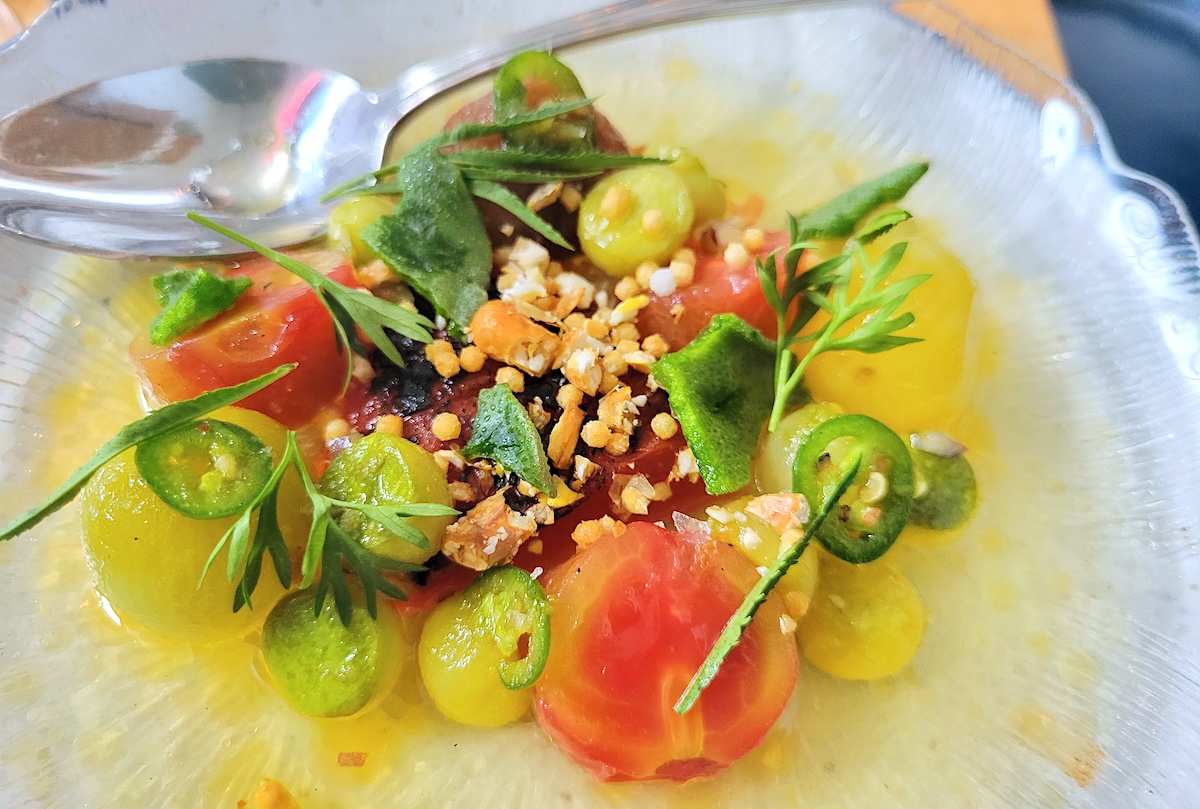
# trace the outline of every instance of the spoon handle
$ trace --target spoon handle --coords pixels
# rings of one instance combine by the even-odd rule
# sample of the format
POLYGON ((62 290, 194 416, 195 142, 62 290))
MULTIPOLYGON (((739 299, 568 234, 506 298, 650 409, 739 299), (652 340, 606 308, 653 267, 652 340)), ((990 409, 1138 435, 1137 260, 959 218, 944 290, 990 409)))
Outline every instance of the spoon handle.
POLYGON ((384 116, 385 136, 400 121, 428 100, 498 68, 514 53, 531 49, 553 49, 585 41, 592 42, 669 24, 807 7, 832 6, 888 6, 891 0, 624 0, 617 3, 587 11, 466 49, 451 56, 421 62, 406 69, 389 89, 378 94, 380 108, 391 112, 384 116))

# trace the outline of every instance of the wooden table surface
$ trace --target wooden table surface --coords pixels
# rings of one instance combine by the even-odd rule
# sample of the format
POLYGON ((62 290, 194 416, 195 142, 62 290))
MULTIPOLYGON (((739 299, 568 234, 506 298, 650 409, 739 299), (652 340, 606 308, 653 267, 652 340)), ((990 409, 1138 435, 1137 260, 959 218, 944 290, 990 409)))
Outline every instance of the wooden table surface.
MULTIPOLYGON (((1056 73, 1066 75, 1067 67, 1048 0, 941 0, 1004 43, 1008 44, 1056 73)), ((0 0, 0 41, 12 36, 24 25, 28 25, 46 6, 46 0, 0 0)))

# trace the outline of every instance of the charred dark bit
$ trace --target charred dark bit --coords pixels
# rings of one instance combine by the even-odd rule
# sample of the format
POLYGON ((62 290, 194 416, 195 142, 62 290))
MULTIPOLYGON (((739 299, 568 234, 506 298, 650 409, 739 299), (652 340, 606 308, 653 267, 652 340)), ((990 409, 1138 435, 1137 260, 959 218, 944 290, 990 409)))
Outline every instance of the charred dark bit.
POLYGON ((424 344, 399 335, 392 335, 392 341, 406 363, 403 368, 398 368, 377 350, 372 352, 370 360, 377 373, 371 383, 370 398, 383 403, 382 411, 407 416, 431 406, 433 386, 442 380, 433 365, 425 356, 424 344))

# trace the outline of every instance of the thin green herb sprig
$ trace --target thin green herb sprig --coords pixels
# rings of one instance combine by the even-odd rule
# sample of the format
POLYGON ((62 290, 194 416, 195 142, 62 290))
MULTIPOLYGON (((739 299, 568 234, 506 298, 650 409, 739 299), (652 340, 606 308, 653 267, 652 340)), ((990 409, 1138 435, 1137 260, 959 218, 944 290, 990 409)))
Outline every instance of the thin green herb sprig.
POLYGON ((311 287, 332 318, 339 354, 345 354, 347 359, 343 390, 347 389, 354 369, 351 353, 366 357, 368 353, 358 337, 357 328, 361 330, 388 359, 401 368, 405 364, 402 357, 384 330, 386 328, 417 342, 428 343, 432 341, 431 330, 434 324, 418 313, 365 291, 348 287, 321 273, 294 258, 272 249, 192 211, 187 217, 198 223, 245 246, 276 263, 311 287))
POLYGON ((674 706, 674 710, 679 716, 687 713, 695 704, 704 690, 712 683, 729 653, 737 646, 744 632, 771 591, 799 559, 826 518, 830 515, 857 475, 861 461, 861 456, 853 456, 846 470, 826 496, 819 509, 812 517, 802 537, 774 562, 770 569, 761 577, 726 624, 703 662, 674 706))
MULTIPOLYGON (((501 183, 551 183, 591 178, 611 169, 664 161, 658 158, 608 153, 590 148, 556 151, 514 148, 496 149, 467 149, 442 153, 441 149, 488 137, 508 134, 527 125, 543 122, 591 105, 596 99, 586 98, 546 104, 531 112, 512 116, 500 123, 464 123, 448 131, 438 133, 417 145, 412 152, 430 147, 458 170, 473 195, 497 205, 513 215, 526 225, 558 246, 573 250, 571 243, 554 227, 501 183)), ((406 184, 398 180, 384 180, 398 174, 406 164, 401 160, 342 184, 325 195, 321 201, 329 201, 344 195, 395 195, 404 193, 406 184)))
POLYGON ((931 276, 921 274, 883 285, 902 259, 908 243, 894 244, 873 264, 863 247, 898 224, 912 217, 906 211, 892 211, 879 215, 852 235, 843 253, 826 260, 805 271, 798 272, 802 254, 817 245, 804 239, 798 219, 789 215, 790 244, 783 256, 784 278, 781 287, 775 253, 755 261, 764 296, 776 314, 777 328, 774 402, 768 428, 772 432, 778 428, 790 396, 800 382, 811 360, 828 351, 854 351, 873 354, 918 341, 922 338, 897 334, 916 320, 911 312, 897 313, 910 292, 931 276), (807 334, 801 333, 818 311, 825 311, 830 319, 819 328, 807 334), (862 286, 852 295, 849 288, 857 266, 862 286), (811 345, 807 353, 798 361, 792 351, 794 346, 811 345), (846 334, 838 334, 848 323, 862 316, 863 322, 846 334))
MULTIPOLYGON (((661 159, 632 155, 619 155, 588 149, 565 152, 552 152, 511 149, 497 150, 472 149, 443 155, 456 165, 467 168, 466 179, 485 179, 497 182, 544 182, 589 178, 609 169, 646 163, 660 163, 661 159)), ((595 97, 545 104, 530 112, 512 116, 500 123, 465 123, 434 135, 414 147, 413 152, 428 146, 440 149, 488 137, 503 135, 530 124, 540 123, 591 105, 596 101, 595 97)), ((382 178, 395 174, 401 169, 402 160, 351 179, 326 193, 320 201, 328 202, 342 196, 366 193, 397 193, 399 188, 379 182, 382 178)))
POLYGON ((215 545, 200 576, 201 584, 222 550, 228 546, 226 574, 230 581, 238 580, 233 606, 235 612, 245 606, 253 608, 252 595, 259 582, 265 555, 270 554, 277 578, 285 589, 292 585, 292 561, 276 517, 278 489, 288 469, 296 471, 313 510, 313 519, 301 565, 301 588, 308 588, 316 581, 315 612, 319 614, 326 597, 332 594, 340 620, 347 626, 351 621, 352 599, 346 572, 348 567, 360 581, 370 617, 377 616, 377 592, 404 601, 405 593, 383 575, 384 571, 416 572, 425 569, 419 565, 393 560, 371 552, 341 528, 335 518, 335 509, 357 510, 420 549, 429 550, 429 541, 419 530, 404 521, 404 517, 455 516, 458 512, 443 505, 418 503, 386 505, 356 503, 328 497, 321 493, 310 475, 299 448, 295 431, 288 431, 285 450, 267 483, 215 545), (250 528, 254 512, 258 512, 258 524, 251 539, 250 528))

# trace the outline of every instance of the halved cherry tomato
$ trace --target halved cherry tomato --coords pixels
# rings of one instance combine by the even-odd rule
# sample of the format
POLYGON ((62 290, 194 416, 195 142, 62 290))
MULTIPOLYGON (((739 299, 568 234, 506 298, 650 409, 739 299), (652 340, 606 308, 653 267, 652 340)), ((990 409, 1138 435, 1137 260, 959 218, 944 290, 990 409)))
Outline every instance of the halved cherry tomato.
MULTIPOLYGON (((673 350, 681 348, 693 339, 711 320, 715 314, 734 313, 772 339, 776 333, 776 317, 762 293, 753 257, 743 268, 731 269, 721 255, 699 255, 692 283, 669 295, 650 297, 650 303, 640 311, 638 319, 639 330, 646 335, 657 333, 664 337, 673 350)), ((754 256, 762 256, 787 245, 787 234, 779 232, 771 232, 766 235, 763 247, 754 256)))
MULTIPOLYGON (((136 336, 130 353, 143 384, 154 398, 166 402, 188 399, 208 390, 243 382, 285 363, 298 363, 296 370, 238 405, 264 413, 294 429, 311 420, 321 408, 336 398, 341 391, 347 359, 337 351, 331 318, 311 289, 297 278, 267 259, 254 259, 226 272, 231 276, 246 276, 255 282, 231 308, 197 330, 164 347, 153 346, 145 333, 136 336)), ((296 257, 344 284, 356 286, 352 269, 341 255, 330 251, 308 251, 296 257)))
POLYGON ((538 722, 567 755, 601 780, 685 780, 718 772, 759 744, 783 711, 795 687, 799 659, 793 637, 780 632, 781 601, 772 594, 693 710, 681 717, 672 709, 724 626, 759 577, 752 563, 735 549, 702 535, 670 532, 649 522, 632 523, 622 536, 599 539, 548 578, 545 586, 553 607, 551 656, 534 690, 538 722))

